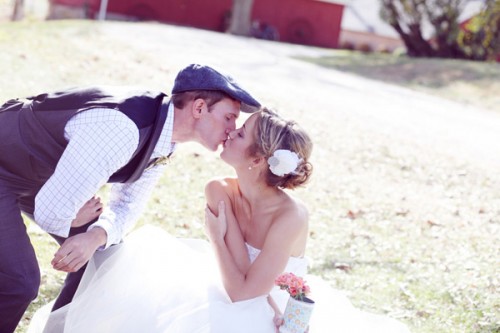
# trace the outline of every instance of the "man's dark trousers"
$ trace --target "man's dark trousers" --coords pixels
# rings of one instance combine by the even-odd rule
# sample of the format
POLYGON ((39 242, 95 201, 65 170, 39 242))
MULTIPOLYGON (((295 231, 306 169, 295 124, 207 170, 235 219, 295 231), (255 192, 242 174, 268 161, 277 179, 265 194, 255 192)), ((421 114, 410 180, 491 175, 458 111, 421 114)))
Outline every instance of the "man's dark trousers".
MULTIPOLYGON (((17 196, 11 192, 11 186, 7 186, 4 181, 0 180, 0 307, 0 333, 10 333, 14 332, 28 306, 37 296, 40 283, 40 272, 36 256, 27 233, 25 225, 22 219, 17 196)), ((65 283, 54 305, 54 310, 67 304, 72 300, 86 267, 86 264, 78 271, 67 275, 65 283)), ((84 226, 76 228, 71 228, 69 237, 86 231, 92 222, 84 226)), ((65 238, 52 235, 60 245, 64 242, 65 238)))
POLYGON ((12 193, 10 186, 6 186, 5 182, 0 179, 0 333, 10 333, 14 332, 18 323, 32 300, 36 298, 40 282, 40 272, 34 250, 26 231, 26 228, 21 216, 21 212, 17 203, 18 200, 16 195, 12 193))

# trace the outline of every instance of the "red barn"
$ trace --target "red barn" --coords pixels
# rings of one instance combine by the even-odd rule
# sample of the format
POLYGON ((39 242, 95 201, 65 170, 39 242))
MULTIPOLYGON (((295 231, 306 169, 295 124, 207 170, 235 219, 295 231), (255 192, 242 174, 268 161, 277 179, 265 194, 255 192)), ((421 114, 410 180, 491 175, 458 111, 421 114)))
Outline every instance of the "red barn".
MULTIPOLYGON (((340 1, 318 0, 254 0, 254 4, 251 17, 253 22, 260 23, 261 27, 269 27, 278 36, 279 41, 332 48, 338 47, 338 43, 344 6, 340 1)), ((231 11, 232 0, 108 0, 107 11, 109 17, 121 16, 146 20, 154 20, 162 22, 216 31, 224 31, 231 11)), ((51 0, 51 18, 73 17, 84 18, 95 18, 101 6, 101 0, 51 0)))

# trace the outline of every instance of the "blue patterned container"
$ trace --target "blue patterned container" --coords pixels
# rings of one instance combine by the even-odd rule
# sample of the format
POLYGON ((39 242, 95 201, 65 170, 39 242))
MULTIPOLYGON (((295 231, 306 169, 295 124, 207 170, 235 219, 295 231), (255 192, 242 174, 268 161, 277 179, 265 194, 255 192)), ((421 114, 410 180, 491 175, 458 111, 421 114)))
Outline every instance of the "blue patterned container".
POLYGON ((305 296, 301 302, 301 300, 297 300, 290 296, 285 309, 284 318, 284 324, 280 326, 279 333, 304 333, 308 327, 311 314, 314 307, 314 301, 306 297, 305 296))

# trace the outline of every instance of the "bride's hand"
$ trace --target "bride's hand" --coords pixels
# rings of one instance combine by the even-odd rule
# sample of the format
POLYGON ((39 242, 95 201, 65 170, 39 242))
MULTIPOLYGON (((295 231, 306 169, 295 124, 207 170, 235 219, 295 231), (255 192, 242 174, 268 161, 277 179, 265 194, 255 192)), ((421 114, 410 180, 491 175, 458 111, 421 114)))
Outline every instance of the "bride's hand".
POLYGON ((95 196, 89 200, 81 207, 72 223, 71 222, 71 227, 79 227, 95 220, 99 217, 102 212, 103 206, 101 202, 99 197, 95 196))
MULTIPOLYGON (((284 324, 284 320, 282 315, 275 314, 273 320, 275 327, 275 332, 278 333, 280 332, 280 327, 284 324)), ((309 331, 309 325, 304 332, 304 333, 308 333, 309 331)))
POLYGON ((281 314, 277 313, 276 312, 274 318, 273 316, 273 320, 275 327, 275 332, 278 333, 279 333, 279 329, 281 325, 282 326, 284 322, 283 317, 281 314))
POLYGON ((211 211, 209 207, 206 207, 205 212, 205 231, 209 239, 213 242, 218 242, 223 241, 227 230, 227 224, 225 212, 225 205, 224 201, 220 201, 218 207, 218 217, 211 211))

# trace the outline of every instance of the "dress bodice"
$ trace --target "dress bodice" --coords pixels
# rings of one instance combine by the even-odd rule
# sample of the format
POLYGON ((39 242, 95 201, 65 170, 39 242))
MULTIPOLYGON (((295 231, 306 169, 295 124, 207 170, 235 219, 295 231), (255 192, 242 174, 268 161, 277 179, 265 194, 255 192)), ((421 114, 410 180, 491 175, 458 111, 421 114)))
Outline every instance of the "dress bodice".
MULTIPOLYGON (((291 272, 298 276, 305 276, 307 272, 308 263, 308 259, 304 257, 290 257, 284 272, 291 272)), ((253 262, 257 257, 260 254, 261 250, 254 247, 247 243, 245 243, 246 245, 250 261, 253 262)))

